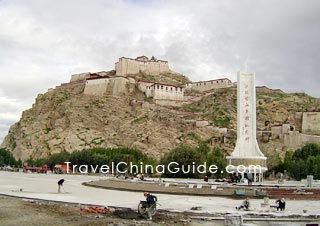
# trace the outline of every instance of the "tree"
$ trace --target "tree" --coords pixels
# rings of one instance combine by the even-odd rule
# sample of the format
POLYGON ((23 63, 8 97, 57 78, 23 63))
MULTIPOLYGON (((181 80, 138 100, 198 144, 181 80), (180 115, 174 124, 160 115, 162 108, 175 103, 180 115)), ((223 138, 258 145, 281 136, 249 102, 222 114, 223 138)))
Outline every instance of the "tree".
MULTIPOLYGON (((185 146, 181 146, 177 148, 168 153, 160 160, 160 164, 165 166, 165 168, 168 169, 168 165, 171 163, 175 162, 174 167, 178 169, 178 173, 171 173, 167 170, 165 171, 164 175, 168 177, 189 178, 200 176, 196 173, 198 172, 193 172, 192 167, 194 165, 196 166, 200 164, 201 155, 200 154, 196 149, 189 147, 185 146)), ((172 171, 175 169, 171 169, 172 171)))
POLYGON ((0 166, 7 165, 17 165, 17 161, 16 160, 13 156, 11 152, 10 152, 4 148, 0 148, 0 166))
POLYGON ((209 173, 208 172, 208 176, 212 176, 215 178, 222 178, 226 176, 225 167, 226 169, 227 162, 226 164, 226 159, 221 149, 217 148, 214 148, 211 152, 206 155, 207 163, 207 165, 216 165, 218 169, 217 173, 216 173, 212 175, 209 173), (223 173, 220 172, 223 171, 223 173))
POLYGON ((316 144, 306 144, 306 145, 299 149, 298 149, 292 153, 288 152, 285 157, 284 164, 288 171, 289 175, 297 180, 299 180, 303 179, 307 177, 307 175, 313 175, 315 179, 320 179, 320 146, 316 144))
POLYGON ((46 161, 46 163, 51 169, 52 171, 54 167, 57 164, 65 164, 63 163, 69 161, 70 157, 70 153, 69 153, 65 151, 62 152, 50 155, 48 157, 46 161))

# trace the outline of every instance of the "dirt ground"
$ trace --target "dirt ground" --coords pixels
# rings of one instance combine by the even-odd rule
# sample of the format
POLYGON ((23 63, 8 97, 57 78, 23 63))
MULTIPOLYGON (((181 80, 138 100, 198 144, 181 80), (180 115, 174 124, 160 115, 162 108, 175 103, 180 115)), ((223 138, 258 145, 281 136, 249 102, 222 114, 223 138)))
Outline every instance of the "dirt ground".
MULTIPOLYGON (((121 208, 113 209, 112 213, 103 214, 93 213, 88 213, 80 210, 80 209, 89 206, 80 206, 76 204, 38 200, 4 196, 0 194, 0 226, 14 226, 18 225, 29 226, 53 226, 57 225, 84 226, 106 225, 115 226, 123 226, 127 225, 134 226, 183 226, 181 225, 188 226, 221 226, 225 224, 223 218, 219 220, 209 220, 204 217, 205 216, 182 213, 178 213, 163 211, 158 211, 153 218, 153 221, 148 221, 136 212, 130 209, 121 208)), ((258 221, 252 220, 250 221, 251 225, 268 226, 300 226, 310 222, 310 220, 308 221, 291 222, 291 220, 281 221, 275 219, 272 221, 258 221)), ((319 218, 311 219, 311 222, 320 224, 319 218)), ((220 218, 223 216, 215 216, 220 218)))
POLYGON ((3 196, 0 196, 0 225, 11 226, 22 225, 26 226, 43 225, 75 225, 79 226, 90 225, 107 225, 116 226, 129 225, 133 226, 138 225, 194 225, 198 224, 183 214, 164 212, 157 212, 152 222, 145 219, 139 216, 138 213, 128 209, 115 209, 113 213, 105 214, 89 213, 81 211, 79 205, 38 200, 27 199, 3 196))

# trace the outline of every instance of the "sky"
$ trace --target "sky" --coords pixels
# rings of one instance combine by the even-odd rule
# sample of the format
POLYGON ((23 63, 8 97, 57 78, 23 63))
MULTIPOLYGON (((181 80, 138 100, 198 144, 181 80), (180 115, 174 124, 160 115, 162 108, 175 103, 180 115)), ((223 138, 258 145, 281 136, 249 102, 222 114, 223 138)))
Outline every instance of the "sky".
POLYGON ((143 55, 169 61, 169 65, 172 70, 186 75, 193 81, 228 78, 236 82, 236 73, 247 65, 247 71, 256 73, 256 84, 281 89, 286 92, 304 92, 315 97, 320 97, 320 1, 316 0, 203 0, 199 1, 195 0, 97 0, 0 0, 0 144, 8 131, 9 127, 20 119, 23 110, 30 109, 37 95, 62 83, 68 82, 72 74, 114 69, 114 63, 122 56, 134 58, 143 55))

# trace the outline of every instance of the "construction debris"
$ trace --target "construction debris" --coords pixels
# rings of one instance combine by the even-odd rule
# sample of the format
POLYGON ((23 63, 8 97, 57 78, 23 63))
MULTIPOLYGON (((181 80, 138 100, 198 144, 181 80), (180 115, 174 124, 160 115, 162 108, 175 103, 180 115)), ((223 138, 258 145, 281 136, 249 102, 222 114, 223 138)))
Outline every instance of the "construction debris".
POLYGON ((112 210, 106 207, 93 206, 89 206, 87 207, 83 207, 85 208, 80 207, 80 210, 84 212, 92 213, 107 214, 111 214, 112 212, 112 210))

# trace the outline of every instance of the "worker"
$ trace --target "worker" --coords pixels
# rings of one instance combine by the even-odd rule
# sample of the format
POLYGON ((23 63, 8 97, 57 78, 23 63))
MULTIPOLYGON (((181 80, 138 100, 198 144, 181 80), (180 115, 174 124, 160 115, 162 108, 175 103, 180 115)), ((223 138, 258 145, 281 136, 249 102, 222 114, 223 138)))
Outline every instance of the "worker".
POLYGON ((152 195, 148 192, 144 192, 144 197, 146 198, 147 206, 147 214, 148 220, 152 220, 152 213, 155 212, 156 208, 157 197, 153 195, 152 195))
POLYGON ((57 183, 58 183, 58 193, 61 193, 61 185, 62 187, 65 180, 64 179, 60 179, 57 183))
POLYGON ((248 211, 250 206, 249 198, 247 197, 242 203, 239 207, 236 207, 237 210, 239 210, 243 209, 248 211))

